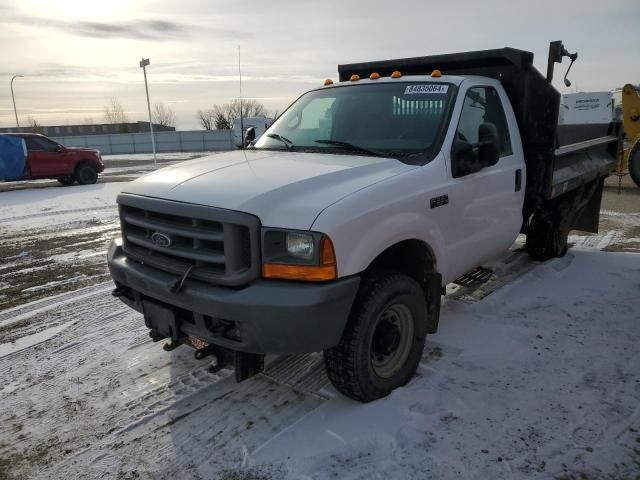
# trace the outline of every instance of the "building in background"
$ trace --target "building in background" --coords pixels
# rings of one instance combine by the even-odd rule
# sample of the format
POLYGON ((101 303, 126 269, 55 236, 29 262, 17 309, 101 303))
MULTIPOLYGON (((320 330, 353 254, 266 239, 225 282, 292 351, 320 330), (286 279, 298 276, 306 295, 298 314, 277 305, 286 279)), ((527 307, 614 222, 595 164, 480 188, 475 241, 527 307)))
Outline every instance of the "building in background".
MULTIPOLYGON (((13 128, 0 128, 0 133, 16 133, 20 132, 33 133, 40 133, 48 136, 59 137, 64 137, 86 135, 115 134, 120 133, 142 133, 149 132, 149 122, 141 121, 133 122, 114 124, 93 124, 73 125, 45 126, 13 128)), ((154 132, 175 131, 175 127, 162 125, 154 123, 153 126, 154 132)))

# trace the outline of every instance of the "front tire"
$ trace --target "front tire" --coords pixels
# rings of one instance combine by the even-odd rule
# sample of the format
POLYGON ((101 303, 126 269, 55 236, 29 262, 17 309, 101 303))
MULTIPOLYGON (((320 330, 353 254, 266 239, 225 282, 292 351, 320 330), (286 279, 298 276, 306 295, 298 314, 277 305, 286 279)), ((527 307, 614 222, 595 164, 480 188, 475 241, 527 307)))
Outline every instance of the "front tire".
POLYGON ((324 351, 325 367, 330 381, 339 392, 353 399, 363 402, 369 402, 386 396, 395 389, 408 383, 415 373, 423 352, 427 328, 427 304, 424 291, 416 281, 403 274, 392 273, 377 277, 369 282, 364 281, 353 307, 339 345, 324 351))
POLYGON ((81 164, 76 168, 75 175, 75 180, 81 185, 96 184, 98 176, 97 169, 93 165, 87 164, 81 164))

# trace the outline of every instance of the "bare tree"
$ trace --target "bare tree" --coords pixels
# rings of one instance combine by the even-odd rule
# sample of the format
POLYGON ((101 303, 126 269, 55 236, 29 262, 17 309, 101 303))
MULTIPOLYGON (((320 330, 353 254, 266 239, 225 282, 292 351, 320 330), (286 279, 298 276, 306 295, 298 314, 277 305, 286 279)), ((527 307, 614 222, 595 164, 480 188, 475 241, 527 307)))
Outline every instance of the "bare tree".
POLYGON ((153 122, 162 126, 175 126, 175 113, 171 107, 167 105, 161 103, 159 104, 155 104, 153 109, 152 116, 153 122))
POLYGON ((126 114, 122 105, 116 97, 112 97, 109 102, 109 104, 104 107, 104 116, 106 123, 115 124, 123 124, 128 123, 128 117, 126 114))
MULTIPOLYGON (((197 117, 199 122, 205 130, 220 129, 231 129, 236 119, 240 118, 240 102, 238 98, 226 104, 214 105, 212 109, 202 110, 198 110, 197 117)), ((266 116, 268 113, 263 104, 253 99, 249 99, 242 102, 242 111, 243 117, 253 117, 266 116)))
POLYGON ((214 118, 215 128, 219 130, 228 129, 232 129, 232 123, 230 123, 225 114, 220 110, 214 109, 214 118))
MULTIPOLYGON (((265 116, 267 115, 267 111, 263 104, 254 99, 242 100, 242 113, 243 117, 252 117, 265 116)), ((233 120, 240 117, 240 109, 241 105, 239 99, 235 99, 228 104, 224 105, 228 111, 229 120, 233 125, 233 120)))
POLYGON ((34 133, 44 134, 44 130, 42 126, 37 120, 30 116, 27 120, 27 129, 29 132, 34 133))
MULTIPOLYGON (((240 99, 235 99, 229 103, 218 105, 214 105, 212 111, 214 115, 216 128, 221 129, 231 129, 235 120, 240 118, 241 108, 240 99)), ((267 116, 267 111, 263 104, 253 99, 249 99, 242 102, 242 113, 243 117, 250 117, 267 116)))
POLYGON ((197 112, 196 116, 200 124, 204 130, 213 130, 215 126, 215 113, 212 109, 208 109, 204 110, 200 109, 197 112))

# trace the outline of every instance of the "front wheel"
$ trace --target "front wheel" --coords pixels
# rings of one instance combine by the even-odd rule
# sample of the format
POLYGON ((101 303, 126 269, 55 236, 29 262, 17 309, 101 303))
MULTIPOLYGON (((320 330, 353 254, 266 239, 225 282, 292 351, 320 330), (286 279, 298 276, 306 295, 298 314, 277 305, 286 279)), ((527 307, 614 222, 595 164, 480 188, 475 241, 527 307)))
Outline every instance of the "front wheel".
POLYGON ((96 184, 98 175, 96 168, 92 165, 88 164, 82 164, 77 167, 75 174, 75 178, 78 182, 81 185, 96 184))
POLYGON ((406 275, 393 273, 384 275, 369 283, 365 282, 357 297, 340 343, 324 352, 325 365, 329 379, 336 389, 345 395, 358 401, 367 402, 386 396, 395 389, 408 383, 415 373, 423 352, 427 328, 427 305, 424 291, 416 281, 406 275))

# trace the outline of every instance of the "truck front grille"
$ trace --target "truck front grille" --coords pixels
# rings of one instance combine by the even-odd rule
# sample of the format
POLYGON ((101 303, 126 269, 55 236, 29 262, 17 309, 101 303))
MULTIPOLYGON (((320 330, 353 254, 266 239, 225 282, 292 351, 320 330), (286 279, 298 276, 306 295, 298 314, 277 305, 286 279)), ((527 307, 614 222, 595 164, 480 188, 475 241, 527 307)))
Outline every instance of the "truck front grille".
POLYGON ((252 215, 212 207, 125 194, 118 196, 124 251, 129 258, 162 271, 181 276, 191 268, 188 278, 225 286, 242 286, 257 278, 260 272, 259 245, 259 220, 252 215))

